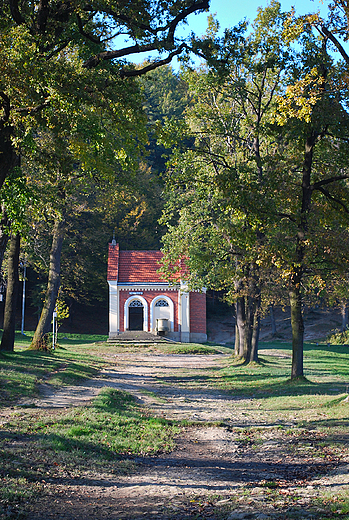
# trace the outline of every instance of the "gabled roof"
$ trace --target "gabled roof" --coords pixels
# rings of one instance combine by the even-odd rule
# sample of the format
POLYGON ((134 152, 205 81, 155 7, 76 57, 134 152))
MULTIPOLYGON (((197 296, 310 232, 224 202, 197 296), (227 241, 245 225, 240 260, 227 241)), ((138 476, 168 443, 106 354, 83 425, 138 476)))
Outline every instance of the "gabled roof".
POLYGON ((138 283, 164 283, 165 280, 163 280, 158 272, 161 266, 159 265, 163 255, 160 251, 153 251, 120 251, 119 262, 119 270, 118 283, 125 283, 129 282, 138 283))
MULTIPOLYGON (((124 283, 166 283, 167 280, 161 277, 160 273, 158 272, 161 268, 161 261, 163 257, 163 253, 158 250, 141 251, 129 250, 119 250, 119 244, 109 244, 108 268, 107 281, 116 281, 121 284, 124 283)), ((171 281, 179 281, 181 277, 180 271, 171 276, 171 281)), ((183 276, 187 268, 181 262, 181 268, 180 270, 183 276)))
POLYGON ((120 251, 118 245, 113 245, 109 244, 108 274, 107 279, 110 281, 116 280, 120 283, 163 283, 165 282, 157 271, 161 268, 160 262, 163 256, 162 252, 157 250, 147 251, 120 251))

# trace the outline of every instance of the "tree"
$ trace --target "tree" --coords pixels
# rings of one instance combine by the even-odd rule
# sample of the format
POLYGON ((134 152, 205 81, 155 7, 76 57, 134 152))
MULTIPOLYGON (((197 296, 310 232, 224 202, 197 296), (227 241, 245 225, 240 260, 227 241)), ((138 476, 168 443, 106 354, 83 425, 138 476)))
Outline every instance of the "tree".
POLYGON ((294 146, 288 165, 284 164, 290 180, 287 192, 288 201, 280 197, 280 213, 283 217, 284 235, 293 236, 288 248, 278 251, 279 262, 286 262, 289 279, 289 288, 293 342, 293 353, 291 379, 303 378, 303 354, 304 328, 302 316, 302 305, 305 279, 312 273, 320 274, 324 268, 346 272, 348 258, 346 248, 335 243, 333 236, 344 232, 347 222, 349 194, 347 161, 349 149, 347 143, 349 116, 346 110, 347 88, 345 84, 346 72, 341 64, 335 64, 328 51, 328 39, 316 40, 309 26, 304 28, 302 36, 303 49, 300 55, 299 66, 295 66, 292 78, 284 94, 279 100, 279 112, 276 118, 283 127, 284 138, 293 140, 294 146), (339 255, 339 247, 343 249, 339 255))
MULTIPOLYGON (((247 323, 246 314, 253 315, 248 304, 239 308, 240 296, 252 295, 260 299, 261 279, 269 277, 271 268, 277 273, 273 277, 289 293, 293 340, 291 379, 295 380, 303 378, 303 351, 304 331, 302 313, 305 292, 312 289, 312 280, 327 278, 329 270, 338 275, 347 272, 349 254, 344 244, 348 243, 347 230, 348 198, 348 155, 347 72, 342 63, 335 64, 327 48, 330 40, 314 38, 311 24, 302 22, 301 30, 291 30, 292 16, 281 15, 279 4, 275 3, 268 8, 260 11, 253 35, 247 39, 241 31, 234 35, 226 33, 210 57, 211 70, 193 73, 197 98, 194 108, 188 115, 195 146, 185 154, 177 153, 172 162, 171 183, 178 187, 166 216, 170 231, 165 247, 170 259, 172 250, 185 256, 193 276, 206 280, 209 287, 218 281, 235 288, 231 292, 237 304, 238 322, 247 323), (289 47, 294 40, 300 47, 289 47), (216 81, 223 76, 224 82, 216 81)), ((246 337, 246 325, 239 328, 239 336, 246 337)), ((250 323, 247 337, 253 337, 252 328, 250 323)))
MULTIPOLYGON (((147 116, 148 122, 149 143, 147 147, 147 154, 146 161, 147 165, 151 167, 153 174, 163 174, 166 170, 166 163, 172 150, 166 148, 157 141, 158 133, 166 122, 173 118, 178 121, 183 120, 183 115, 184 111, 190 102, 187 83, 167 65, 157 69, 148 74, 141 77, 140 82, 145 99, 144 109, 147 116)), ((159 180, 162 186, 163 182, 159 180)))
POLYGON ((8 262, 7 279, 7 286, 5 306, 4 315, 3 334, 0 346, 0 351, 13 351, 15 334, 15 319, 16 307, 19 283, 18 270, 20 246, 20 237, 18 232, 12 234, 10 238, 10 246, 8 262))
POLYGON ((270 172, 268 168, 268 157, 275 149, 270 136, 271 117, 276 105, 276 94, 281 87, 281 77, 291 59, 282 40, 282 23, 285 18, 280 12, 280 5, 275 2, 269 8, 259 11, 252 35, 244 35, 245 26, 240 26, 235 33, 226 32, 223 42, 216 46, 217 52, 224 53, 224 58, 218 54, 210 59, 213 67, 187 73, 187 79, 193 99, 193 108, 187 111, 188 133, 195 139, 194 146, 188 152, 177 151, 172 162, 173 172, 170 178, 170 191, 175 183, 179 186, 171 200, 166 221, 170 220, 171 212, 176 205, 179 210, 179 228, 171 227, 169 236, 165 238, 167 256, 182 255, 188 258, 189 270, 193 279, 199 276, 203 284, 211 288, 227 290, 227 299, 236 304, 236 310, 238 335, 237 354, 248 362, 258 360, 258 345, 263 278, 262 261, 266 238, 265 226, 269 217, 267 196, 270 185, 270 172), (185 245, 180 252, 175 243, 185 245))
MULTIPOLYGON (((88 199, 95 198, 93 191, 99 182, 106 183, 118 172, 118 184, 131 184, 134 173, 132 167, 136 169, 142 135, 142 117, 137 117, 140 111, 136 96, 131 97, 129 92, 128 107, 126 100, 114 99, 116 94, 110 93, 108 99, 100 97, 98 107, 86 97, 77 123, 75 119, 76 113, 63 105, 59 114, 47 110, 48 125, 38 132, 34 142, 35 146, 26 164, 29 185, 42 197, 33 208, 33 215, 37 214, 41 221, 44 214, 52 227, 52 241, 48 274, 48 283, 40 319, 31 345, 32 349, 45 348, 45 336, 49 331, 61 281, 60 270, 63 241, 73 215, 81 214, 88 203, 88 199), (126 133, 122 136, 121 127, 126 133)), ((98 84, 98 76, 95 83, 90 85, 89 92, 93 92, 98 84)))
POLYGON ((190 48, 190 43, 175 36, 177 26, 193 13, 208 9, 209 0, 180 2, 169 0, 160 3, 139 1, 126 3, 112 2, 94 4, 78 3, 63 4, 45 1, 39 3, 33 11, 32 3, 25 1, 19 4, 17 0, 2 0, 0 6, 1 19, 0 32, 0 151, 1 155, 0 170, 0 188, 13 169, 19 165, 19 158, 25 148, 30 145, 30 131, 47 108, 59 105, 62 97, 78 98, 84 88, 89 89, 92 71, 97 68, 101 79, 100 92, 107 93, 112 82, 114 88, 118 82, 121 95, 126 83, 122 79, 139 76, 171 61, 174 56, 179 55, 190 48), (142 68, 137 68, 125 61, 128 56, 156 50, 160 57, 142 68), (80 84, 75 91, 74 78, 69 61, 63 58, 74 52, 85 72, 80 78, 80 84), (121 36, 128 38, 128 43, 120 46, 121 36))

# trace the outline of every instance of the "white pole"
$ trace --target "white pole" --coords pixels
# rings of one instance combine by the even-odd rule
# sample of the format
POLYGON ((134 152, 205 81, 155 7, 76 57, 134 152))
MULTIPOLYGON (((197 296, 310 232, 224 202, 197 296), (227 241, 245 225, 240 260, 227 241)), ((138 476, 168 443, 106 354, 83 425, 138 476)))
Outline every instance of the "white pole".
POLYGON ((53 330, 52 347, 54 351, 55 348, 55 319, 57 315, 57 313, 55 310, 53 313, 53 330))
POLYGON ((24 260, 23 265, 23 282, 22 301, 22 313, 21 330, 21 334, 24 335, 24 329, 25 309, 25 303, 26 279, 26 263, 24 260))

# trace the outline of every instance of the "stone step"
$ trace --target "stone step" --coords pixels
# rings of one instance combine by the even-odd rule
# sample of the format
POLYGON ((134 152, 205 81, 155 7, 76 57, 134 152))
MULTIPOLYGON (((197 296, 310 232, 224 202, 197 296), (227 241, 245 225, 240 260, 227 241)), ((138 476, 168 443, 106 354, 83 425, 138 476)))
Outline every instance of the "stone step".
POLYGON ((174 341, 168 338, 162 336, 158 336, 148 332, 142 331, 127 331, 123 333, 121 333, 116 337, 112 338, 108 338, 107 342, 112 344, 123 345, 137 344, 138 345, 148 345, 156 343, 173 343, 174 341))

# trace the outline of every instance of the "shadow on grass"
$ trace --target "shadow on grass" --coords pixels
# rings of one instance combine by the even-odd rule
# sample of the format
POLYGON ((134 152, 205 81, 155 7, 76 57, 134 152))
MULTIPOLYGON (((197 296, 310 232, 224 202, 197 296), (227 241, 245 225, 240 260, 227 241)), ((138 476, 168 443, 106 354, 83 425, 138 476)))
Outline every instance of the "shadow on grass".
POLYGON ((78 356, 73 353, 61 352, 58 350, 49 353, 36 351, 24 350, 23 351, 7 352, 0 352, 0 403, 4 405, 9 404, 20 397, 24 396, 28 397, 37 395, 37 383, 41 380, 47 380, 56 385, 61 385, 76 384, 95 375, 102 364, 98 359, 93 358, 93 363, 87 359, 80 361, 78 356))
MULTIPOLYGON (((42 478, 62 484, 70 483, 88 485, 91 481, 89 477, 80 477, 82 482, 77 481, 70 473, 74 464, 78 472, 83 472, 86 468, 91 469, 91 465, 96 464, 101 468, 101 464, 115 461, 130 460, 146 466, 170 468, 175 471, 180 466, 187 470, 198 468, 204 469, 206 484, 199 484, 185 481, 177 485, 187 488, 193 487, 197 488, 209 486, 211 492, 226 488, 227 482, 236 483, 246 482, 254 484, 261 481, 274 483, 281 480, 290 484, 301 481, 308 481, 317 476, 325 474, 337 465, 336 461, 323 460, 300 457, 294 459, 281 455, 278 460, 268 459, 263 460, 252 450, 243 457, 222 457, 210 452, 202 454, 189 455, 182 451, 164 455, 160 453, 144 455, 141 449, 131 451, 126 445, 117 452, 114 448, 100 442, 91 442, 78 438, 70 439, 65 435, 54 433, 32 433, 25 436, 26 449, 21 452, 20 447, 23 440, 17 433, 3 431, 0 436, 1 442, 0 451, 2 458, 1 474, 6 477, 25 478, 33 482, 42 478), (26 452, 32 446, 31 458, 26 452), (5 449, 10 446, 12 451, 5 449), (18 442, 19 449, 15 450, 18 442)), ((107 483, 104 478, 99 484, 94 475, 92 482, 94 486, 106 487, 107 483)), ((141 485, 147 486, 150 482, 144 481, 141 485)), ((162 480, 159 484, 162 488, 165 484, 162 480)), ((121 485, 127 487, 127 481, 121 485)))

